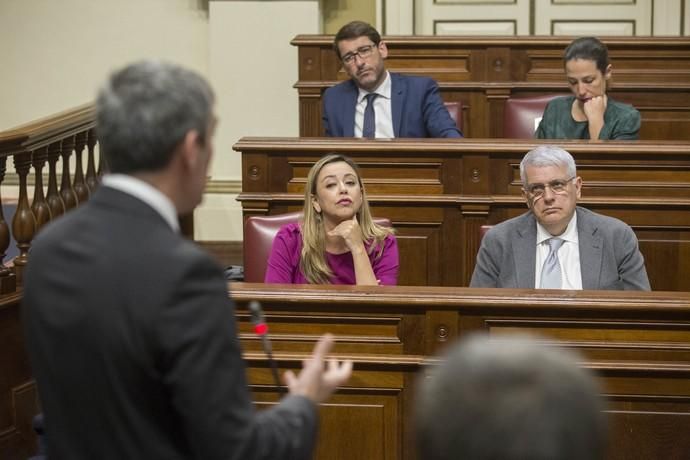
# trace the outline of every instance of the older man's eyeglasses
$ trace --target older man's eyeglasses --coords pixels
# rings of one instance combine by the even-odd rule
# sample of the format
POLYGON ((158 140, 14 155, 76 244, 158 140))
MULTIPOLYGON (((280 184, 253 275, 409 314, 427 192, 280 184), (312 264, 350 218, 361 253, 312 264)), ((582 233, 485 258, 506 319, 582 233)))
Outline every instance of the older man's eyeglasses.
POLYGON ((342 61, 346 64, 350 64, 354 62, 356 55, 363 59, 365 59, 372 55, 373 51, 374 51, 375 47, 374 45, 368 45, 359 47, 356 51, 348 53, 342 56, 342 61))
POLYGON ((528 184, 525 189, 529 197, 533 199, 541 198, 544 194, 547 187, 555 194, 561 194, 566 193, 568 184, 577 177, 575 176, 568 179, 557 179, 545 184, 541 183, 528 184))

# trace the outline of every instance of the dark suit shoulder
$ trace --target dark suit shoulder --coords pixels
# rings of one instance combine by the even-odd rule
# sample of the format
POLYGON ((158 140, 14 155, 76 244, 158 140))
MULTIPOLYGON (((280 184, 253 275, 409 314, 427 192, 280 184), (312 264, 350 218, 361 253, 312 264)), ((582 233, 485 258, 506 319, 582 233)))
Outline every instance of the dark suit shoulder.
POLYGON ((353 92, 357 92, 356 86, 352 80, 346 80, 331 87, 326 89, 324 93, 324 98, 342 96, 353 92))
POLYGON ((429 77, 423 76, 410 75, 406 75, 395 73, 391 73, 391 82, 394 91, 397 87, 395 86, 404 85, 408 87, 419 88, 432 88, 437 86, 437 82, 433 79, 429 77))
POLYGON ((397 80, 399 81, 403 81, 418 83, 427 83, 425 84, 431 83, 435 84, 436 83, 434 79, 425 76, 409 75, 391 72, 390 74, 393 81, 397 80))

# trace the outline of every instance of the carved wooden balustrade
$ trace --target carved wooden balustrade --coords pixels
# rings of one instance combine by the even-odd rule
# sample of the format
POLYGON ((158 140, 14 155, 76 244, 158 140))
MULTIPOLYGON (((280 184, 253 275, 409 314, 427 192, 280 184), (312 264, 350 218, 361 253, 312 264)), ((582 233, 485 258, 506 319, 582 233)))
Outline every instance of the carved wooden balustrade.
POLYGON ((18 192, 16 209, 10 227, 0 208, 0 294, 12 293, 21 283, 23 270, 27 263, 32 239, 38 230, 47 223, 87 200, 98 184, 101 162, 96 159, 95 111, 92 104, 87 104, 0 133, 0 185, 5 181, 8 160, 11 156, 18 179, 18 192), (5 264, 5 258, 10 242, 10 235, 14 237, 20 254, 9 264, 5 264), (33 172, 34 181, 34 195, 30 203, 28 196, 29 177, 33 172), (58 160, 62 160, 60 185, 58 189, 58 160), (47 187, 45 187, 43 174, 47 163, 47 187), (84 151, 87 157, 85 164, 84 151))
POLYGON ((31 417, 39 411, 38 397, 25 349, 20 320, 21 284, 23 270, 30 258, 29 251, 32 240, 42 226, 89 199, 99 182, 101 162, 96 159, 95 111, 91 103, 8 130, 0 132, 0 185, 8 185, 7 170, 9 162, 14 165, 18 181, 18 193, 10 198, 0 197, 0 311, 0 443, 0 459, 23 459, 35 454, 36 441, 31 425, 31 417), (7 263, 5 259, 10 243, 13 236, 20 254, 7 263), (16 197, 16 209, 10 223, 4 219, 3 208, 12 210, 16 197), (29 200, 30 180, 34 185, 33 199, 29 200), (47 182, 44 176, 47 168, 47 182))

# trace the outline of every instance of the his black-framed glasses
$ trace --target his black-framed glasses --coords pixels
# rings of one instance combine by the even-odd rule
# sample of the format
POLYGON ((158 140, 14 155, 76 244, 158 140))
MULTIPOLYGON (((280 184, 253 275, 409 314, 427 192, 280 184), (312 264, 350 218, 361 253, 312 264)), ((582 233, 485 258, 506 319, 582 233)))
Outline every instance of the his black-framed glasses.
POLYGON ((555 194, 561 194, 566 193, 568 184, 573 180, 577 178, 577 176, 573 176, 568 179, 556 179, 547 183, 538 183, 528 184, 524 189, 528 196, 533 199, 541 198, 544 194, 547 187, 555 194))
POLYGON ((341 59, 343 63, 348 65, 354 62, 355 57, 359 56, 361 59, 365 59, 371 56, 377 45, 367 45, 359 47, 356 51, 350 52, 344 55, 341 59))

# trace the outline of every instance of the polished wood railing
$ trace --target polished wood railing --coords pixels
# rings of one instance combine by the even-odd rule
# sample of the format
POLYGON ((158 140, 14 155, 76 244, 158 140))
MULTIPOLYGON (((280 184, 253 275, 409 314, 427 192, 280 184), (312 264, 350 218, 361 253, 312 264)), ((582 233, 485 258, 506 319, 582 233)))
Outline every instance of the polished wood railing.
POLYGON ((0 197, 0 311, 0 360, 3 376, 0 380, 0 459, 25 459, 35 453, 36 439, 31 426, 32 418, 39 410, 38 397, 25 348, 21 325, 22 273, 30 259, 31 242, 41 227, 88 200, 91 194, 98 186, 102 163, 97 157, 94 106, 87 104, 0 133, 0 185, 7 185, 8 158, 16 171, 18 189, 15 197, 0 197), (13 260, 4 261, 11 240, 15 240, 19 253, 13 260), (10 224, 5 219, 2 208, 15 210, 10 224), (33 178, 33 198, 28 197, 33 178))
POLYGON ((96 157, 95 113, 93 104, 87 104, 0 133, 0 186, 6 177, 7 161, 11 157, 18 179, 18 192, 16 210, 10 227, 0 211, 0 258, 4 259, 12 235, 20 252, 9 268, 4 265, 0 268, 0 294, 12 293, 22 281, 22 272, 28 261, 31 242, 37 231, 47 223, 87 200, 98 184, 100 171, 96 169, 102 164, 96 157), (29 201, 29 177, 33 170, 34 189, 33 200, 29 201), (44 169, 47 163, 47 187, 44 183, 44 169), (57 170, 60 159, 62 164, 60 177, 57 170), (86 149, 86 163, 83 157, 86 149))

